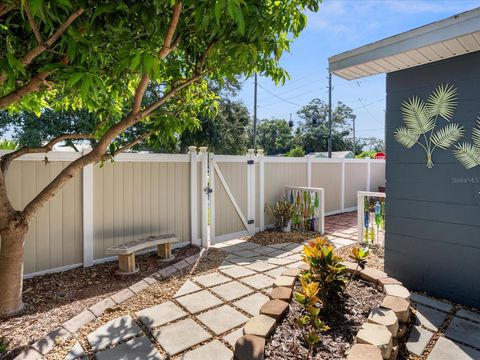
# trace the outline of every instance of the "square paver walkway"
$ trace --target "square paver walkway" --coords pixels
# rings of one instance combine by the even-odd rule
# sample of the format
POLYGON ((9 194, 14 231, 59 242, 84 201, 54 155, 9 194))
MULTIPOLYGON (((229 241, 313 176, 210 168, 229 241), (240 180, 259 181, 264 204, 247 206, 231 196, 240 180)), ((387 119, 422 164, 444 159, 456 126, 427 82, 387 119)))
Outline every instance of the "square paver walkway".
POLYGON ((187 280, 180 288, 175 294, 173 297, 174 298, 188 294, 201 290, 202 288, 197 285, 191 281, 189 280, 187 280))
POLYGON ((87 335, 87 339, 94 352, 98 351, 114 345, 143 333, 140 328, 133 320, 131 316, 122 316, 124 317, 117 318, 108 322, 96 330, 87 335))
POLYGON ((277 265, 269 264, 269 263, 261 261, 256 261, 256 262, 246 265, 246 267, 250 269, 258 272, 262 272, 270 270, 275 268, 279 266, 277 265))
POLYGON ((263 274, 258 274, 256 275, 255 275, 240 279, 242 282, 258 290, 263 289, 269 287, 273 285, 274 279, 270 277, 263 274))
POLYGON ((188 315, 188 313, 184 311, 179 307, 171 301, 167 301, 167 302, 148 308, 138 312, 136 314, 140 321, 149 329, 150 329, 164 325, 172 321, 174 321, 188 315))
POLYGON ((456 343, 450 340, 443 337, 440 337, 433 348, 427 359, 428 360, 475 360, 480 359, 480 352, 470 347, 456 343))
POLYGON ((446 313, 424 306, 418 303, 416 307, 416 312, 417 322, 428 329, 435 331, 439 329, 444 320, 446 319, 447 315, 446 313))
POLYGON ((193 346, 198 344, 211 338, 210 334, 206 331, 198 324, 194 320, 189 318, 167 326, 159 328, 153 331, 152 334, 164 350, 170 355, 174 355, 188 349, 193 346))
POLYGON ((264 303, 270 299, 268 297, 260 293, 256 293, 246 297, 233 303, 237 307, 241 309, 250 315, 255 316, 259 314, 260 310, 264 303))
POLYGON ((460 341, 475 348, 480 349, 480 324, 467 320, 458 317, 454 317, 450 323, 445 333, 445 336, 453 340, 460 341))
POLYGON ((146 336, 141 336, 141 337, 133 339, 117 346, 111 349, 99 352, 94 355, 97 360, 138 360, 142 359, 157 360, 163 360, 163 358, 158 351, 146 336))
POLYGON ((241 337, 243 336, 243 328, 239 328, 239 329, 233 331, 224 336, 223 339, 230 344, 231 347, 234 348, 237 340, 241 337))
POLYGON ((239 298, 249 294, 253 292, 250 288, 236 281, 233 281, 228 283, 223 284, 210 288, 210 291, 214 292, 214 293, 227 301, 231 301, 239 298))
POLYGON ((197 316, 197 319, 201 322, 217 335, 221 334, 230 330, 248 321, 248 317, 247 317, 227 304, 218 308, 208 311, 197 316))
POLYGON ((208 309, 223 303, 223 301, 215 296, 207 290, 202 291, 180 297, 176 299, 177 301, 191 313, 194 314, 208 309))
POLYGON ((205 287, 210 287, 224 283, 230 281, 230 279, 218 273, 208 273, 210 274, 203 275, 193 278, 193 282, 194 281, 200 284, 205 287))
POLYGON ((233 278, 239 278, 255 274, 255 271, 249 269, 242 266, 234 265, 232 263, 232 266, 227 268, 221 269, 220 271, 225 274, 233 278))
POLYGON ((233 357, 233 352, 224 345, 218 340, 214 340, 210 342, 195 349, 184 354, 181 358, 181 360, 231 360, 233 357))

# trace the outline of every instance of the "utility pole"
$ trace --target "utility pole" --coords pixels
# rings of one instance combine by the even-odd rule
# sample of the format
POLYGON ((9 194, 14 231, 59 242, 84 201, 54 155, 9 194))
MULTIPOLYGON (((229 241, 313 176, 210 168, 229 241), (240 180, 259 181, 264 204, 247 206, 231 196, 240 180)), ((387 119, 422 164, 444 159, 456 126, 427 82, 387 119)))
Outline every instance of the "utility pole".
POLYGON ((328 111, 328 157, 331 158, 332 156, 332 76, 330 71, 329 73, 329 81, 328 90, 329 94, 328 111))
POLYGON ((355 122, 356 116, 354 115, 352 120, 353 122, 353 154, 355 158, 356 152, 356 144, 355 127, 355 122))
POLYGON ((255 73, 254 78, 254 114, 253 133, 253 148, 256 152, 256 138, 257 118, 257 73, 255 73))

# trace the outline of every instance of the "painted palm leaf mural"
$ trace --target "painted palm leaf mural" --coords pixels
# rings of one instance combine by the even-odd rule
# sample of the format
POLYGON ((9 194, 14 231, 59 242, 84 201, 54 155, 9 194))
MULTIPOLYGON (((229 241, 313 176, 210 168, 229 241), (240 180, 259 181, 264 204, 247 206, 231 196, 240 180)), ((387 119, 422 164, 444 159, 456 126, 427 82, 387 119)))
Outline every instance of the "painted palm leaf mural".
POLYGON ((457 91, 453 86, 446 84, 437 87, 430 95, 426 101, 418 97, 410 98, 403 102, 402 107, 402 113, 405 126, 396 129, 394 133, 395 140, 407 149, 411 148, 417 144, 425 150, 428 168, 434 167, 433 158, 433 154, 436 148, 448 149, 463 136, 463 127, 456 123, 450 123, 455 111, 457 91), (437 128, 440 119, 447 120, 448 124, 440 128, 437 128))
POLYGON ((480 116, 477 119, 476 127, 473 129, 472 138, 473 143, 464 142, 456 145, 453 151, 454 154, 457 159, 465 168, 470 169, 480 165, 480 116))

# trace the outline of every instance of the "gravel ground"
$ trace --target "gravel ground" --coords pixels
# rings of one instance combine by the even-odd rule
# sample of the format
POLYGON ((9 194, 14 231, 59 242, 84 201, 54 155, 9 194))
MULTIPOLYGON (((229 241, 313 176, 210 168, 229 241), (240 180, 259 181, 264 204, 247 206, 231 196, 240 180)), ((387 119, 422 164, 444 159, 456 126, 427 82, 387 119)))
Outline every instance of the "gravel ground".
POLYGON ((302 359, 343 359, 346 352, 351 346, 360 327, 366 320, 371 309, 379 305, 384 297, 383 293, 376 287, 369 283, 361 280, 354 280, 347 289, 343 299, 330 305, 328 311, 321 315, 322 320, 332 328, 321 335, 321 341, 313 353, 309 353, 302 340, 301 330, 297 322, 301 308, 294 300, 291 304, 289 312, 282 322, 276 329, 273 336, 266 346, 266 360, 302 359))
MULTIPOLYGON (((78 268, 60 273, 50 274, 29 279, 24 281, 24 300, 26 308, 24 315, 0 322, 0 351, 2 343, 6 344, 8 353, 0 354, 0 359, 11 359, 26 347, 53 330, 57 328, 64 322, 85 309, 103 299, 157 271, 162 268, 169 266, 170 262, 162 262, 154 252, 136 257, 140 271, 134 275, 124 276, 114 274, 118 268, 118 262, 110 262, 93 266, 89 268, 78 268)), ((188 246, 173 250, 175 257, 174 263, 199 252, 199 248, 188 246)))
POLYGON ((291 231, 293 232, 283 232, 275 230, 265 230, 267 231, 260 232, 251 237, 245 239, 252 242, 262 245, 268 245, 282 243, 290 242, 295 243, 302 243, 309 240, 313 239, 320 235, 319 233, 315 232, 291 231))

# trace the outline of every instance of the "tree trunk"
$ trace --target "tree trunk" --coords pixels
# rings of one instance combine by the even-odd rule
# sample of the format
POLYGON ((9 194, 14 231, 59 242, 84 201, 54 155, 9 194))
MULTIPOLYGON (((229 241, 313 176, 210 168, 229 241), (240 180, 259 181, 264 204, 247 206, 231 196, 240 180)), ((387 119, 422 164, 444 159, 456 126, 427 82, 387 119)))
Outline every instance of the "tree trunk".
POLYGON ((22 313, 24 306, 22 299, 23 275, 23 258, 24 242, 28 227, 27 225, 21 225, 10 229, 4 230, 0 232, 1 239, 0 258, 0 319, 10 317, 22 313))

